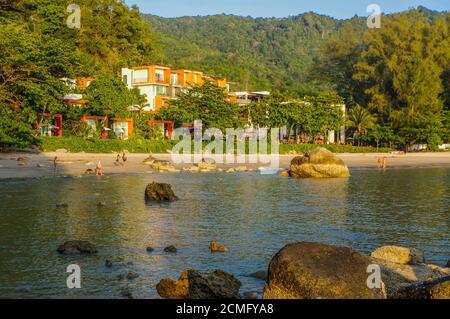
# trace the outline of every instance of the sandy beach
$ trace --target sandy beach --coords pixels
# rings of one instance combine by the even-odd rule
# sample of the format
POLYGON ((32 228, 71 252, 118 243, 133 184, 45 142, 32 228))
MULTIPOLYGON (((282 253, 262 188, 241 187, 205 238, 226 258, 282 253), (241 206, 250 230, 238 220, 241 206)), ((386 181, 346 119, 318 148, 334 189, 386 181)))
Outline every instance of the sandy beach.
MULTIPOLYGON (((150 155, 146 154, 127 154, 128 159, 124 166, 118 166, 114 164, 117 154, 65 153, 46 153, 34 154, 10 153, 0 155, 0 179, 29 178, 35 178, 51 176, 65 176, 72 175, 76 176, 83 175, 89 169, 94 170, 98 161, 102 162, 104 174, 138 173, 151 173, 155 171, 148 165, 142 163, 150 155), (55 174, 53 160, 57 156, 57 168, 55 174)), ((348 154, 345 153, 336 155, 340 158, 348 165, 350 169, 377 169, 377 159, 380 157, 387 157, 388 169, 393 168, 419 168, 442 167, 450 167, 450 153, 422 153, 396 154, 377 153, 357 154, 348 154)), ((245 166, 251 170, 256 170, 260 167, 268 166, 266 164, 258 163, 247 164, 237 163, 218 164, 218 167, 225 169, 240 166, 245 166)), ((285 170, 289 168, 290 162, 296 155, 279 155, 280 168, 285 170)), ((154 157, 160 160, 171 160, 171 154, 153 154, 154 157)), ((192 166, 191 164, 174 165, 179 169, 192 166)))

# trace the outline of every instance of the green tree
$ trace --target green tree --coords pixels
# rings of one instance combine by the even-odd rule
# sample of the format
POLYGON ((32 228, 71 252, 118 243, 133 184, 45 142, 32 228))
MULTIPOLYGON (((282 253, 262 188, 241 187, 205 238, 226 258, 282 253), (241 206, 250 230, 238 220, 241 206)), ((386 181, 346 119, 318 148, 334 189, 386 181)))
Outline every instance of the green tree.
POLYGON ((91 85, 87 88, 85 93, 88 100, 90 101, 89 106, 92 115, 120 117, 129 117, 130 115, 129 107, 133 105, 136 101, 136 99, 141 99, 136 95, 136 91, 129 90, 126 86, 118 77, 104 76, 105 77, 100 77, 91 83, 91 85))
POLYGON ((236 128, 243 127, 243 120, 240 116, 238 105, 227 101, 227 94, 225 90, 209 82, 201 86, 196 86, 181 95, 178 99, 170 101, 168 108, 161 109, 157 115, 159 118, 170 119, 178 121, 193 122, 200 119, 206 127, 221 129, 224 133, 226 128, 236 128))
POLYGON ((361 146, 361 138, 366 135, 371 128, 375 126, 376 119, 368 110, 364 108, 359 105, 356 105, 351 109, 347 119, 347 125, 353 132, 353 136, 354 140, 358 140, 358 145, 361 146))

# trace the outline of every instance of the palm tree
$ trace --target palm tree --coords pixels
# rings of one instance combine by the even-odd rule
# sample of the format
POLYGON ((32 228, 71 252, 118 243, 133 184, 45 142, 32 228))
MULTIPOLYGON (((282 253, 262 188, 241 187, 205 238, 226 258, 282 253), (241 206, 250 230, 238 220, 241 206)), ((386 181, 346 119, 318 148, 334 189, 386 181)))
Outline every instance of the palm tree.
POLYGON ((358 146, 361 146, 361 137, 368 133, 368 130, 376 124, 376 120, 375 116, 371 114, 368 110, 364 108, 359 105, 357 105, 352 108, 350 113, 348 117, 347 125, 354 130, 353 137, 358 139, 358 146))

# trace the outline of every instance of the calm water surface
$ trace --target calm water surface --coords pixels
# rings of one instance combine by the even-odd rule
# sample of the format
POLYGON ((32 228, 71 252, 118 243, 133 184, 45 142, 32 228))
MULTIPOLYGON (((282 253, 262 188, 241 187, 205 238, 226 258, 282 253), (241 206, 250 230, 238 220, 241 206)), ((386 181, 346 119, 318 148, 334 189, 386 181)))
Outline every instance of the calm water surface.
POLYGON ((381 245, 401 245, 424 249, 427 261, 443 265, 450 257, 450 169, 434 169, 400 169, 384 172, 372 170, 355 170, 350 179, 320 180, 298 180, 274 176, 264 176, 256 173, 238 174, 180 174, 111 176, 99 179, 95 178, 37 181, 0 182, 0 297, 43 298, 119 298, 122 289, 129 289, 137 298, 151 298, 156 296, 155 285, 164 277, 178 278, 180 272, 191 268, 204 270, 221 269, 235 274, 243 283, 242 291, 262 291, 264 282, 246 276, 253 272, 266 269, 272 255, 289 242, 312 241, 354 247, 366 253, 381 245), (170 182, 181 199, 177 202, 163 205, 146 205, 143 195, 146 184, 153 181, 170 182), (91 241, 100 248, 96 256, 74 257, 61 256, 55 251, 58 245, 69 239, 81 239, 91 241), (70 290, 66 288, 66 267, 74 262, 82 268, 82 289, 70 290), (230 248, 228 254, 210 254, 208 247, 210 240, 217 240, 230 248), (133 281, 118 280, 118 276, 129 271, 136 272, 141 276, 133 281), (180 251, 174 255, 162 253, 162 248, 174 244, 180 251), (55 203, 68 203, 68 209, 55 209, 55 203), (105 268, 104 263, 107 258, 114 262, 113 268, 105 268), (99 201, 106 201, 109 206, 102 208, 96 207, 99 201), (150 254, 145 251, 148 245, 156 250, 150 254))

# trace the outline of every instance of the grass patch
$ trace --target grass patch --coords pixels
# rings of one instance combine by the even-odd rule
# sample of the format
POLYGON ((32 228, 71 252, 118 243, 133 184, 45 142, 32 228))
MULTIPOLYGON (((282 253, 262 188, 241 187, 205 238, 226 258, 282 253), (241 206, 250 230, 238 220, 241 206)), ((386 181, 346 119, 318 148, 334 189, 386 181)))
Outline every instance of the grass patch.
POLYGON ((380 148, 368 147, 364 146, 364 147, 345 145, 325 145, 303 144, 279 144, 279 150, 280 154, 303 154, 315 148, 320 146, 325 148, 334 153, 385 153, 392 152, 394 149, 386 148, 380 148))
POLYGON ((70 152, 75 153, 85 152, 88 153, 117 153, 125 150, 131 153, 165 153, 173 148, 174 142, 170 141, 137 139, 138 138, 130 139, 125 141, 109 139, 85 139, 78 137, 70 137, 41 137, 39 147, 42 151, 49 152, 53 152, 60 149, 65 149, 70 152))
MULTIPOLYGON (((60 149, 64 149, 69 152, 76 153, 84 152, 89 153, 117 153, 125 150, 131 153, 166 153, 172 149, 176 143, 175 141, 157 140, 149 140, 138 138, 133 138, 125 141, 109 139, 85 139, 78 137, 69 136, 67 137, 41 137, 39 146, 42 151, 47 152, 53 152, 60 149)), ((381 148, 377 149, 372 147, 362 147, 343 145, 325 145, 303 144, 279 144, 279 154, 303 154, 319 146, 324 147, 334 153, 363 153, 386 152, 392 151, 392 149, 386 148, 381 148)), ((209 143, 203 142, 204 147, 209 143)), ((224 152, 226 147, 224 146, 224 152)))

